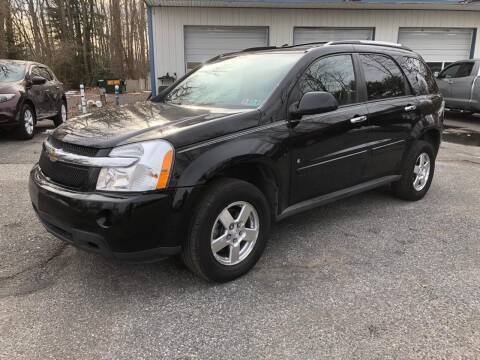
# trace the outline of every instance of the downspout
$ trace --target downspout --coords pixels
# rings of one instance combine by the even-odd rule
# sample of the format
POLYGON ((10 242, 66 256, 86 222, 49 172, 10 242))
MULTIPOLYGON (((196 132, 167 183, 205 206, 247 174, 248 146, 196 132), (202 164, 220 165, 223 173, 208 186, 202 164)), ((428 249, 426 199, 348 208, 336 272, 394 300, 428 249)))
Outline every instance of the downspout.
POLYGON ((153 30, 153 15, 152 6, 147 4, 147 11, 148 33, 148 38, 149 58, 150 72, 151 92, 151 96, 154 97, 157 95, 156 83, 155 78, 156 80, 155 59, 154 49, 153 30))

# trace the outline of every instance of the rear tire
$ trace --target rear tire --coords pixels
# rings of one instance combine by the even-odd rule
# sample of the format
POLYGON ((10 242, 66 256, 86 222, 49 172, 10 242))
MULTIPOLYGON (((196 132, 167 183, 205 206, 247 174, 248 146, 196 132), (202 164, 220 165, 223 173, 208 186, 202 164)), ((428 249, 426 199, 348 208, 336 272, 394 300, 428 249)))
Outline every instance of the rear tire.
POLYGON ((55 117, 53 119, 55 127, 57 127, 59 126, 67 120, 67 105, 65 101, 62 101, 61 105, 60 106, 59 111, 55 117))
POLYGON ((227 282, 239 277, 249 271, 256 263, 264 251, 270 228, 270 209, 266 198, 258 188, 247 182, 234 179, 222 179, 214 182, 208 187, 204 196, 199 201, 193 214, 187 239, 182 251, 182 259, 187 267, 195 274, 207 280, 217 282, 227 282))
POLYGON ((405 159, 402 174, 402 178, 396 182, 392 183, 392 188, 395 195, 403 200, 416 201, 422 199, 428 191, 433 178, 435 166, 435 152, 431 143, 421 140, 419 140, 413 145, 405 159))
POLYGON ((19 118, 20 122, 16 130, 16 134, 19 139, 26 140, 32 139, 34 135, 34 130, 36 121, 35 112, 32 107, 28 104, 24 104, 20 111, 19 118))

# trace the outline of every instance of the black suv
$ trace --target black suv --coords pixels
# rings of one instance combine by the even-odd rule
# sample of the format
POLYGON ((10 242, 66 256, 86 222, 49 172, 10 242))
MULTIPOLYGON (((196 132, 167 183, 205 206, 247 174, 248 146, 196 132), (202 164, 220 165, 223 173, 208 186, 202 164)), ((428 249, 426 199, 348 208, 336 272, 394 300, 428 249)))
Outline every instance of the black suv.
POLYGON ((351 41, 276 48, 257 48, 219 56, 182 78, 151 101, 112 109, 104 109, 61 125, 45 142, 39 163, 30 174, 30 194, 34 208, 48 231, 79 248, 128 261, 148 261, 179 253, 193 272, 207 279, 222 282, 241 276, 254 266, 265 248, 271 223, 319 205, 390 183, 394 194, 406 200, 419 200, 426 194, 431 183, 442 130, 444 103, 430 71, 419 55, 399 45, 373 42, 351 41))

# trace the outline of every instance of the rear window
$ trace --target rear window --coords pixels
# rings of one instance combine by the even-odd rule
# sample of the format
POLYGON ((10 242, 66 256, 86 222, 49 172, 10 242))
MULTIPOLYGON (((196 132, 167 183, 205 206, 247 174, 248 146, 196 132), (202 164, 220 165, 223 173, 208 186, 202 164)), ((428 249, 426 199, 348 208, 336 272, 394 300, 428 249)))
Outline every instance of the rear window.
POLYGON ((19 81, 23 79, 25 75, 25 65, 8 62, 0 62, 0 82, 10 82, 19 81))
POLYGON ((426 66, 424 62, 417 58, 405 56, 403 56, 396 60, 398 60, 415 92, 418 95, 424 95, 438 92, 438 88, 435 80, 430 69, 426 66))
POLYGON ((372 54, 360 54, 361 63, 364 71, 367 90, 368 100, 375 100, 395 97, 404 96, 410 92, 404 76, 397 64, 390 58, 384 55, 372 54))

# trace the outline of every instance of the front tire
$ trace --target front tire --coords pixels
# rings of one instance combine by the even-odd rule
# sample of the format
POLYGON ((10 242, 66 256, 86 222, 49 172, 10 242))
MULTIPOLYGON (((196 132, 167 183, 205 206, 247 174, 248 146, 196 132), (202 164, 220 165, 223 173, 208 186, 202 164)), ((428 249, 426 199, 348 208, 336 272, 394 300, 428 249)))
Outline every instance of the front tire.
POLYGON ((419 139, 411 148, 405 160, 402 173, 402 177, 399 181, 392 183, 392 188, 396 196, 402 199, 412 201, 416 201, 421 199, 425 196, 429 189, 433 178, 435 167, 435 152, 431 143, 419 139))
POLYGON ((187 267, 195 274, 210 281, 219 282, 227 282, 239 277, 249 271, 257 262, 264 250, 270 229, 271 218, 269 205, 263 193, 255 186, 247 182, 234 179, 222 179, 214 182, 208 187, 205 194, 197 205, 192 218, 188 237, 182 251, 182 258, 187 267))
POLYGON ((34 129, 36 121, 35 112, 32 107, 28 104, 24 104, 20 111, 19 117, 20 123, 16 130, 16 134, 19 139, 26 140, 32 139, 34 135, 34 129))

